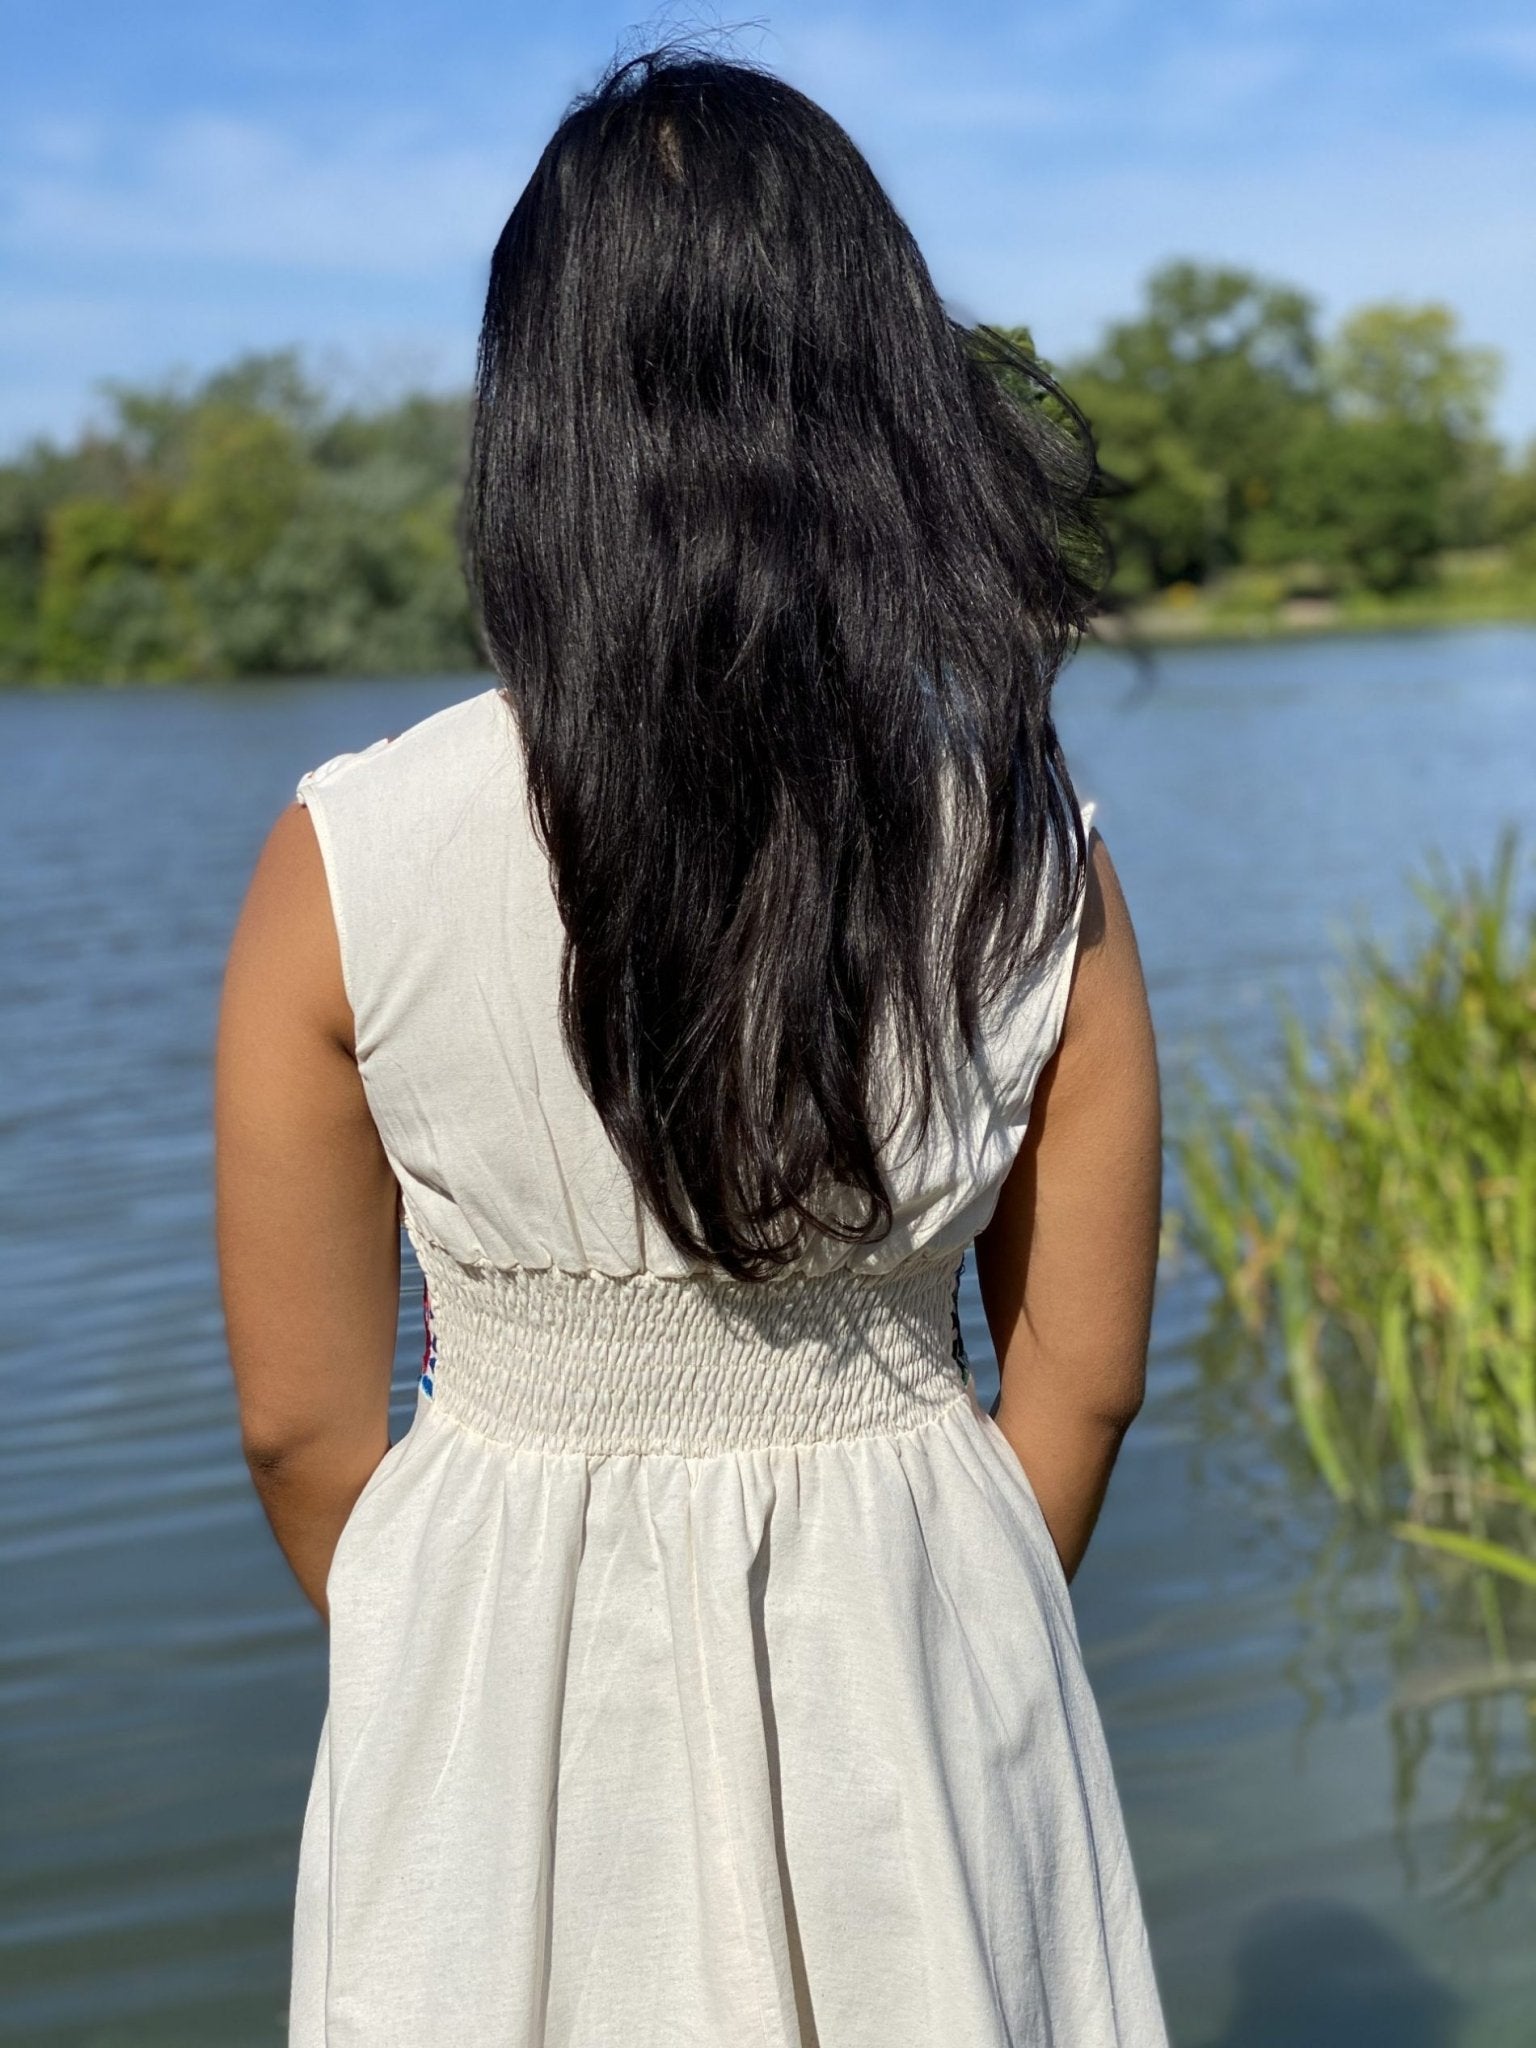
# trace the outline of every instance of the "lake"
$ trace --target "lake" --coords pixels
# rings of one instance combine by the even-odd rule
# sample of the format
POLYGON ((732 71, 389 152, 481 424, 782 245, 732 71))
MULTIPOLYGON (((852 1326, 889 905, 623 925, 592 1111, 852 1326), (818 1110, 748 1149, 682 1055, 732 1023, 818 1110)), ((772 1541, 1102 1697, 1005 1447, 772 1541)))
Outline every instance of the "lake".
MULTIPOLYGON (((7 1428, 0 1442, 3 2038, 78 2048, 280 2048, 299 1825, 324 1702, 325 1637, 272 1541, 241 1460, 211 1252, 210 1061, 218 981, 235 912, 262 837, 302 771, 486 686, 456 678, 0 696, 0 1270, 7 1428)), ((1245 1427, 1212 1349, 1207 1282, 1175 1260, 1160 1275, 1148 1401, 1126 1444, 1074 1601, 1119 1780, 1177 2048, 1529 2048, 1536 2009, 1536 1719, 1521 1695, 1466 1696, 1480 1643, 1446 1619, 1405 1637, 1390 1546, 1344 1529, 1301 1467, 1245 1427)), ((1419 919, 1409 879, 1427 850, 1486 868, 1501 824, 1536 822, 1536 630, 1503 628, 1163 652, 1145 683, 1123 658, 1091 649, 1062 678, 1057 718, 1081 794, 1093 798, 1137 925, 1161 1046, 1170 1129, 1189 1079, 1223 1048, 1254 1073, 1274 1054, 1277 997, 1326 1017, 1339 944, 1360 925, 1396 944, 1419 919)), ((419 1354, 419 1278, 406 1264, 396 1430, 404 1426, 419 1354)), ((969 1348, 987 1399, 995 1386, 970 1266, 963 1295, 969 1348)))

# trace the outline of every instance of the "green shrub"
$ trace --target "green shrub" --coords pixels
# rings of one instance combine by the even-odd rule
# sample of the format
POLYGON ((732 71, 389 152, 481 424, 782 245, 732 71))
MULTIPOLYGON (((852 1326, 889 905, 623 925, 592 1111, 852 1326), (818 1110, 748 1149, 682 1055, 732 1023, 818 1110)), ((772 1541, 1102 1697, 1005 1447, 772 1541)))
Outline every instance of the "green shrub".
POLYGON ((1431 916, 1427 933, 1403 966, 1366 938, 1345 968, 1346 1023, 1311 1044, 1294 1010, 1283 1008, 1283 1057, 1277 1086, 1221 1108, 1204 1081, 1194 1083, 1195 1117, 1176 1142, 1186 1195, 1178 1230, 1215 1274, 1274 1376, 1317 1469, 1338 1500, 1389 1524, 1399 1536, 1536 1587, 1536 1008, 1536 911, 1510 929, 1517 842, 1512 826, 1501 835, 1491 874, 1450 881, 1439 862, 1412 886, 1431 916))

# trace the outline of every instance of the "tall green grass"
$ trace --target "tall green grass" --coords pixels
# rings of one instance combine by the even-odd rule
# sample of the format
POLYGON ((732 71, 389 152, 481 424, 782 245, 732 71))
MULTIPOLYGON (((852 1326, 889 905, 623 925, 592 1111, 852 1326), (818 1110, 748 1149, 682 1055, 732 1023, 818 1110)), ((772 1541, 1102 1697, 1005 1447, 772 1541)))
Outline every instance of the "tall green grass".
POLYGON ((1505 827, 1490 872, 1453 879, 1437 856, 1411 886, 1428 912, 1427 929, 1401 964, 1370 937, 1358 938, 1343 970, 1344 1020, 1310 1039, 1293 1008, 1282 1003, 1282 1055, 1276 1083, 1223 1106, 1197 1077, 1188 1127, 1174 1139, 1185 1191, 1178 1232, 1209 1266, 1275 1375, 1317 1470, 1339 1501, 1389 1525, 1399 1537, 1536 1588, 1536 910, 1519 926, 1512 914, 1517 835, 1505 827))

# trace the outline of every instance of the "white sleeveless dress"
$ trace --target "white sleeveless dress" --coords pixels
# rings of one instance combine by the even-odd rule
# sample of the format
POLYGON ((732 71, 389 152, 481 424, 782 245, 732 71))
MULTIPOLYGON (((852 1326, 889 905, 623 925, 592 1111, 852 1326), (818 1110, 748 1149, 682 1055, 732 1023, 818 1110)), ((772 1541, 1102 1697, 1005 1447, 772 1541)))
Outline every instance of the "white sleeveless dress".
POLYGON ((996 1018, 984 1059, 961 1066, 921 1148, 892 1147, 895 1228, 875 1247, 820 1239, 793 1275, 753 1288, 688 1265, 644 1210, 564 1052, 555 1015, 562 925, 530 819, 514 715, 494 688, 311 771, 300 781, 326 865, 366 1094, 403 1193, 406 1228, 427 1282, 425 1349, 413 1420, 362 1489, 330 1568, 330 1689, 300 1846, 289 2048, 1165 2048, 1166 2036, 1115 1785, 1059 1559, 1022 1465, 975 1396, 953 1313, 962 1253, 989 1219, 1064 1016, 1077 927, 996 1018))

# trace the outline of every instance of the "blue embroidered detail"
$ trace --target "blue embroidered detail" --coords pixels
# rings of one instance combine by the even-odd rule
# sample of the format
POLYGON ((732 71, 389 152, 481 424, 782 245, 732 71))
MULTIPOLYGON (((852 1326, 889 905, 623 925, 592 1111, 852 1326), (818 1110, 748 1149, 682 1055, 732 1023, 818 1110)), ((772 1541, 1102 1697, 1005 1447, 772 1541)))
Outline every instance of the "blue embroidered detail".
POLYGON ((429 1291, 424 1281, 423 1292, 423 1314, 425 1337, 420 1385, 427 1396, 433 1396, 437 1354, 436 1336, 429 1291))

